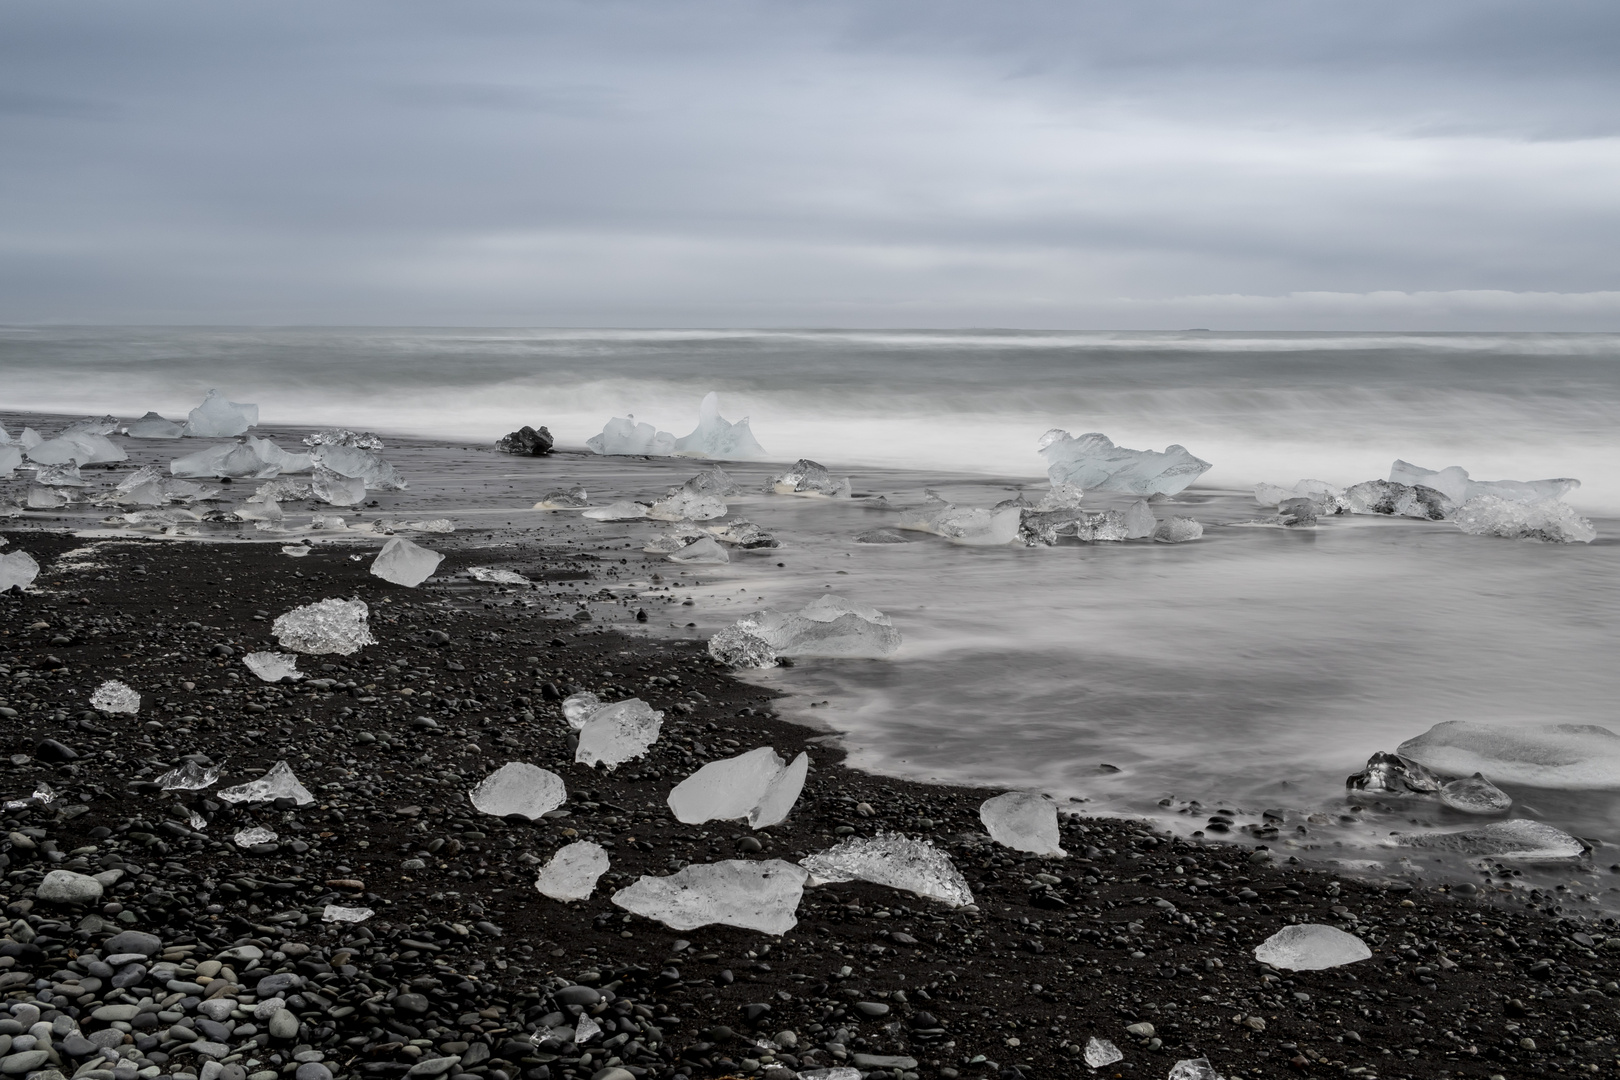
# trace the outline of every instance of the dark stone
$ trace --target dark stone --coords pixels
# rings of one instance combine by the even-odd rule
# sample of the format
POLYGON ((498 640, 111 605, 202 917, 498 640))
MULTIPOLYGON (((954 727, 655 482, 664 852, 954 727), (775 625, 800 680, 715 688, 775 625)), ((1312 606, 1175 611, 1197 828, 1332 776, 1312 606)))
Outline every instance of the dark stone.
POLYGON ((537 430, 527 425, 501 438, 496 445, 503 452, 517 455, 538 456, 550 453, 554 445, 554 440, 548 429, 543 426, 537 430))
POLYGON ((59 763, 77 760, 80 756, 78 752, 58 741, 53 739, 45 739, 38 744, 35 751, 35 756, 42 761, 54 763, 59 763))
POLYGON ((162 950, 162 941, 155 935, 139 931, 130 930, 121 932, 108 939, 103 948, 104 954, 111 955, 124 953, 137 954, 148 957, 154 956, 162 950))
MULTIPOLYGON (((429 1002, 424 995, 416 993, 405 993, 397 996, 394 1000, 393 1004, 396 1009, 418 1015, 423 1015, 429 1011, 429 1002)), ((261 996, 263 992, 261 988, 261 996)))

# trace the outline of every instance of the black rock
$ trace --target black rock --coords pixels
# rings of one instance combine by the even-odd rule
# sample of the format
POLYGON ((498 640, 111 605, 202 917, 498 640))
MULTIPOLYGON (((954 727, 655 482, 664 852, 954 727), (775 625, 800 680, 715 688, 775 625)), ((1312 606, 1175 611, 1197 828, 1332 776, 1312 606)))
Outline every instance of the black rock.
POLYGON ((550 453, 554 445, 554 440, 548 429, 543 426, 537 430, 527 425, 501 438, 496 445, 503 452, 517 455, 538 456, 550 453))
POLYGON ((35 755, 39 760, 54 763, 67 762, 77 760, 80 756, 78 752, 58 741, 53 739, 45 739, 38 744, 35 751, 35 755))
POLYGON ((121 932, 108 939, 102 949, 108 955, 135 953, 148 957, 154 956, 162 950, 162 941, 155 935, 139 931, 130 930, 121 932))

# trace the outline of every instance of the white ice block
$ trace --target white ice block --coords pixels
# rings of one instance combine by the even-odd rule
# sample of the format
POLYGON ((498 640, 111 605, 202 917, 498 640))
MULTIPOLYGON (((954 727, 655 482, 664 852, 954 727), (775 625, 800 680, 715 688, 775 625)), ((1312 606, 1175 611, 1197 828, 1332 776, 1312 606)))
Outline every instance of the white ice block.
POLYGON ((808 875, 802 868, 780 860, 728 860, 709 864, 694 864, 666 877, 645 876, 613 895, 612 902, 623 909, 661 922, 675 930, 686 931, 716 923, 781 936, 796 925, 796 913, 808 875))
POLYGON ((678 821, 687 824, 698 824, 712 820, 730 820, 747 818, 752 828, 764 828, 784 821, 801 792, 807 774, 808 756, 802 753, 788 766, 772 747, 761 747, 730 758, 708 763, 679 784, 670 793, 666 800, 678 821))
POLYGON ((1342 966, 1371 958, 1371 950, 1359 937, 1323 924, 1294 924, 1282 928, 1254 949, 1255 960, 1281 970, 1321 970, 1342 966))
POLYGON ((388 540, 373 561, 369 573, 397 585, 414 588, 430 578, 445 556, 415 544, 404 538, 396 536, 388 540))
POLYGON ((286 761, 278 761, 260 778, 238 786, 221 790, 217 793, 219 798, 232 803, 246 803, 269 802, 281 798, 293 798, 298 805, 307 805, 314 802, 314 796, 298 780, 286 761))
POLYGON ((328 654, 351 655, 364 646, 378 644, 369 629, 369 609, 364 601, 329 599, 296 608, 277 618, 272 625, 272 632, 283 647, 305 654, 328 654))
POLYGON ((1183 490, 1210 468, 1211 464, 1195 457, 1180 445, 1170 445, 1163 451, 1140 451, 1119 447, 1101 433, 1088 433, 1075 438, 1062 429, 1052 429, 1040 439, 1039 452, 1048 460, 1048 475, 1051 482, 1072 484, 1086 491, 1095 490, 1126 492, 1142 495, 1160 494, 1173 495, 1183 490))
POLYGON ((925 841, 912 839, 898 834, 880 834, 872 838, 853 837, 800 861, 818 883, 860 880, 909 892, 956 907, 974 904, 970 888, 947 854, 925 841))
POLYGON ((992 839, 1001 845, 1020 851, 1043 855, 1064 856, 1067 852, 1061 847, 1056 803, 1043 794, 1015 791, 994 797, 981 804, 980 817, 992 839))
POLYGON ((534 887, 542 894, 558 901, 574 901, 587 899, 593 892, 599 879, 610 867, 609 855, 601 845, 591 841, 581 840, 567 845, 557 851, 538 874, 534 887))
POLYGON ((600 708, 591 714, 580 730, 575 761, 588 766, 603 764, 611 772, 620 764, 642 756, 658 739, 664 715, 636 697, 600 708))
POLYGON ((1397 747, 1398 754, 1447 776, 1470 776, 1477 773, 1494 782, 1539 788, 1574 790, 1620 789, 1620 736, 1603 726, 1578 724, 1493 725, 1469 721, 1445 721, 1397 747))
POLYGON ((562 806, 568 800, 564 781, 557 774, 525 762, 509 762, 487 776, 468 793, 473 806, 481 812, 499 817, 519 815, 533 821, 562 806))

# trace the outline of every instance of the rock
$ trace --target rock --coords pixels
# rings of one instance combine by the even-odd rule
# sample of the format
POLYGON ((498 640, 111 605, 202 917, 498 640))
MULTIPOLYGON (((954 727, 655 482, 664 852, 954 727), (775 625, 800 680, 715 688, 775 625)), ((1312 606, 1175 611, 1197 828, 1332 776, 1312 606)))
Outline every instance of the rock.
POLYGON ((906 1071, 914 1070, 918 1067, 918 1063, 915 1059, 908 1056, 893 1056, 858 1053, 852 1056, 854 1064, 857 1069, 867 1070, 884 1069, 906 1071))
POLYGON ((601 1001, 601 995, 595 988, 579 985, 575 985, 562 988, 553 994, 559 1005, 567 1006, 574 1005, 588 1006, 593 1005, 601 1001))
POLYGON ((295 1080, 332 1080, 332 1073, 326 1065, 320 1062, 306 1062, 299 1065, 295 1073, 295 1080))
POLYGON ((284 1007, 276 1010, 269 1018, 267 1028, 272 1038, 288 1040, 297 1037, 299 1026, 298 1019, 294 1013, 284 1007))
POLYGON ((77 751, 54 739, 45 739, 38 744, 35 750, 35 755, 39 760, 52 763, 60 763, 77 760, 80 756, 77 751))
POLYGON ((102 948, 105 955, 126 954, 139 954, 145 957, 156 956, 162 950, 162 941, 155 935, 139 931, 130 930, 121 932, 108 939, 102 948))
POLYGON ((1128 1025, 1125 1029, 1126 1033, 1138 1038, 1152 1038, 1155 1034, 1155 1027, 1151 1023, 1143 1022, 1128 1025))
POLYGON ((855 1005, 856 1010, 868 1017, 879 1017, 887 1015, 891 1009, 888 1005, 880 1002, 858 1001, 855 1005))
POLYGON ((107 1023, 132 1021, 139 1011, 139 1007, 134 1004, 114 1004, 97 1007, 91 1014, 93 1020, 107 1023))
POLYGON ((549 454, 554 446, 554 439, 546 426, 541 426, 537 431, 534 427, 525 426, 502 437, 496 444, 499 450, 515 455, 538 456, 549 454))
POLYGON ((35 1049, 9 1055, 0 1060, 0 1074, 11 1076, 20 1076, 39 1069, 48 1059, 49 1053, 45 1050, 35 1049))
POLYGON ((66 870, 54 870, 47 874, 38 887, 36 895, 39 901, 70 904, 86 904, 101 899, 104 890, 101 882, 92 877, 66 870))
POLYGON ((398 994, 393 1003, 394 1007, 398 1010, 417 1015, 425 1015, 429 1010, 429 1003, 424 995, 417 993, 398 994))
POLYGON ((636 1080, 636 1076, 627 1070, 616 1066, 604 1068, 592 1074, 591 1080, 636 1080))
POLYGON ((426 1058, 418 1062, 409 1069, 405 1075, 415 1077, 435 1077, 443 1075, 459 1063, 459 1057, 449 1057, 426 1058))

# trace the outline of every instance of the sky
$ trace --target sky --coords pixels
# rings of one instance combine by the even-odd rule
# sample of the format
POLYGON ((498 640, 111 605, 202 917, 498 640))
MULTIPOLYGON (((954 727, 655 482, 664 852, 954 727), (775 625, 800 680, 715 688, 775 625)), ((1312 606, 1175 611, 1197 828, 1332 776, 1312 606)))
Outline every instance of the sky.
POLYGON ((663 326, 1620 330, 1620 6, 1611 2, 1084 0, 882 0, 801 2, 292 0, 0 0, 0 323, 663 326))

